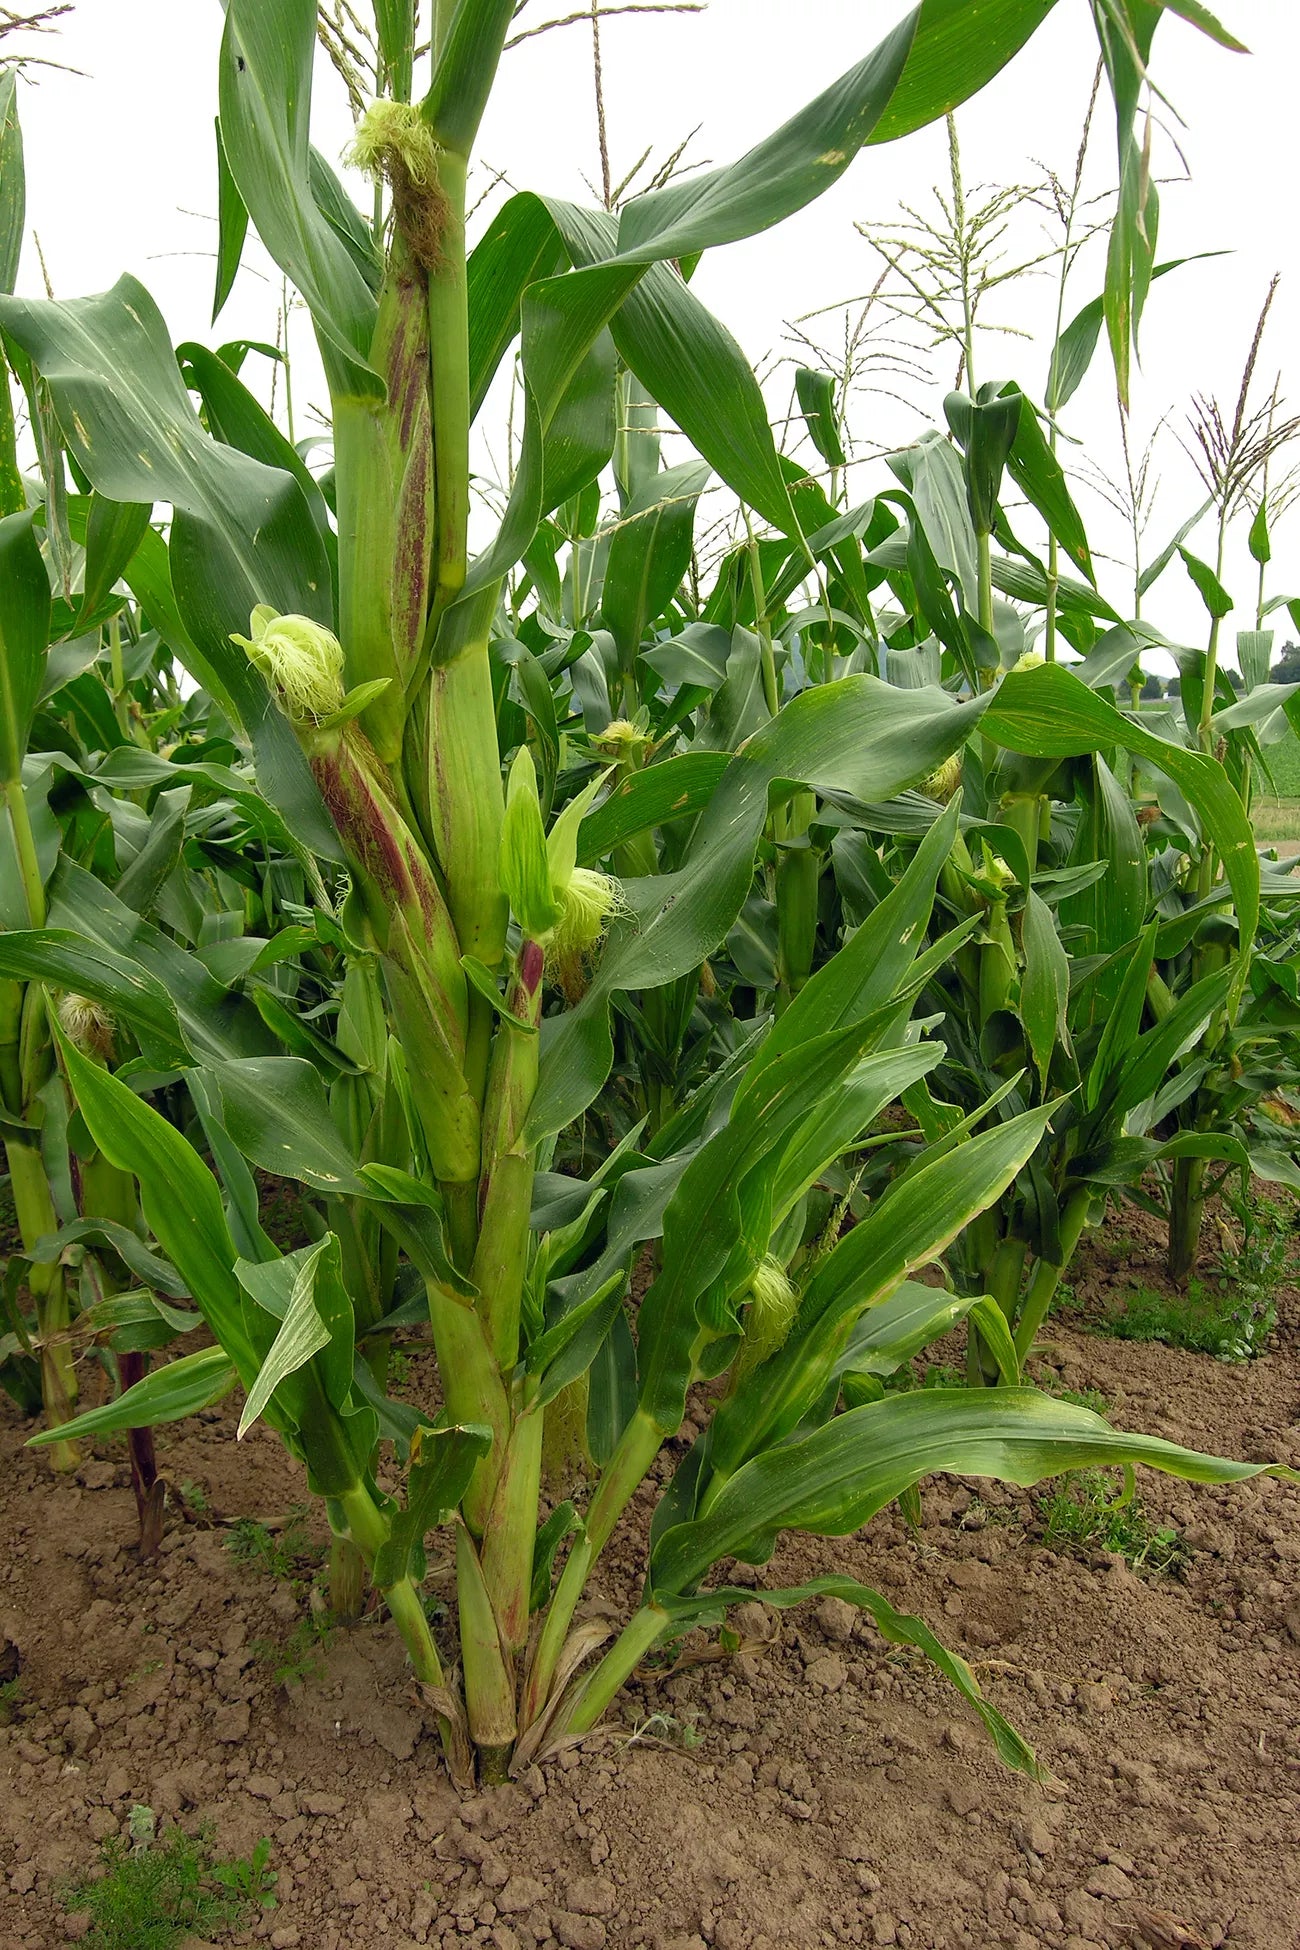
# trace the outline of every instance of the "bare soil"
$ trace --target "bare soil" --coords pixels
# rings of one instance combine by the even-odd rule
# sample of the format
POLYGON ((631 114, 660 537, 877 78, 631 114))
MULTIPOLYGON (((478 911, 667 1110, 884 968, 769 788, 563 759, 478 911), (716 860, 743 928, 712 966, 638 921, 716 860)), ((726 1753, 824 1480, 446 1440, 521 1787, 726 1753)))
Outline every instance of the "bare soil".
MULTIPOLYGON (((56 1950, 88 1927, 66 1907, 68 1886, 141 1802, 237 1855, 269 1836, 279 1905, 231 1943, 268 1943, 276 1950, 409 1950, 412 1944, 579 1950, 820 1950, 820 1946, 896 1944, 919 1950, 1236 1946, 1298 1950, 1300 1933, 1300 1489, 1265 1478, 1240 1488, 1199 1489, 1139 1471, 1147 1511, 1178 1526, 1191 1552, 1183 1578, 1137 1576, 1120 1557, 1048 1552, 1035 1494, 937 1478, 925 1488, 919 1530, 889 1512, 846 1541, 789 1540, 753 1581, 754 1597, 737 1621, 749 1651, 640 1678, 596 1737, 510 1787, 461 1803, 446 1783, 390 1625, 372 1618, 307 1649, 311 1563, 287 1580, 240 1560, 229 1547, 234 1517, 283 1518, 306 1497, 301 1477, 263 1430, 237 1444, 226 1408, 158 1435, 161 1467, 207 1506, 197 1522, 171 1514, 161 1556, 139 1563, 128 1471, 120 1443, 97 1444, 71 1480, 24 1448, 21 1418, 0 1400, 0 1632, 21 1658, 19 1715, 0 1734, 0 1950, 56 1950), (843 1569, 927 1618, 975 1667, 992 1698, 1033 1743, 1050 1776, 1043 1786, 1004 1772, 979 1726, 932 1671, 833 1600, 780 1616, 762 1605, 762 1590, 843 1569)), ((1152 1277, 1151 1246, 1128 1227, 1119 1253, 1103 1240, 1085 1249, 1074 1281, 1079 1310, 1051 1322, 1050 1366, 1062 1386, 1099 1388, 1118 1421, 1233 1455, 1300 1463, 1300 1292, 1286 1288, 1272 1351, 1241 1368, 1158 1345, 1111 1342, 1086 1327, 1128 1279, 1152 1277)), ((626 1606, 640 1576, 647 1493, 592 1602, 626 1606)))

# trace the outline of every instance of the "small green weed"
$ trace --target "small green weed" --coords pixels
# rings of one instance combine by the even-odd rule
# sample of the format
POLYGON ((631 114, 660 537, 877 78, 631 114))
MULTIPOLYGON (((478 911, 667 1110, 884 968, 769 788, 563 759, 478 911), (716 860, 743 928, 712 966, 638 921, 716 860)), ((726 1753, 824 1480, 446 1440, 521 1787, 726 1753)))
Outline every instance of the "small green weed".
POLYGON ((102 1876, 74 1884, 65 1897, 67 1908, 90 1913, 92 1927, 82 1941, 93 1950, 172 1950, 189 1934, 207 1935, 242 1922, 251 1907, 273 1908, 275 1874, 268 1869, 270 1842, 263 1838, 248 1859, 213 1863, 206 1839, 191 1839, 176 1828, 154 1841, 152 1811, 133 1810, 132 1831, 140 1836, 132 1847, 113 1837, 101 1849, 102 1876))
POLYGON ((1044 1542, 1053 1549, 1101 1549, 1122 1555, 1133 1569, 1159 1575, 1179 1575, 1185 1566, 1189 1549, 1172 1526, 1155 1526, 1147 1516, 1140 1498, 1117 1490, 1112 1474, 1098 1468, 1067 1473, 1053 1490, 1037 1499, 1038 1512, 1044 1527, 1044 1542))
POLYGON ((23 1700, 23 1681, 20 1675, 0 1684, 0 1727, 9 1727, 18 1716, 23 1700))
POLYGON ((702 1743, 703 1736, 693 1722, 665 1712, 657 1712, 635 1725, 628 1739, 628 1744, 652 1743, 672 1746, 694 1752, 702 1743))
POLYGON ((238 1561, 277 1579, 292 1584, 302 1582, 305 1574, 322 1561, 326 1550, 308 1537, 302 1515, 296 1512, 278 1533, 254 1519, 238 1519, 232 1527, 226 1546, 238 1561))
POLYGON ((186 1481, 179 1486, 178 1494, 182 1503, 196 1515, 200 1516, 208 1514, 210 1506, 208 1496, 202 1486, 192 1481, 186 1481))
POLYGON ((1098 1415, 1109 1418, 1113 1412, 1112 1405, 1101 1391, 1090 1386, 1079 1390, 1056 1387, 1049 1388, 1046 1392, 1051 1393, 1056 1399, 1085 1408, 1098 1415))
POLYGON ((966 1377, 954 1367, 942 1364, 928 1364, 923 1372, 919 1384, 921 1388, 930 1389, 963 1388, 967 1385, 966 1377))
POLYGON ((1129 1295, 1123 1308, 1103 1322, 1100 1330, 1115 1338, 1158 1341, 1239 1363, 1262 1354, 1277 1321, 1276 1291, 1293 1266, 1294 1246, 1291 1217, 1284 1208, 1266 1197, 1234 1195, 1226 1189, 1220 1195, 1236 1226, 1236 1238, 1228 1224, 1220 1223, 1221 1242, 1215 1269, 1207 1278, 1190 1280, 1186 1296, 1168 1296, 1143 1287, 1129 1295))
POLYGON ((410 1359, 401 1349, 393 1348, 389 1354, 387 1378, 390 1385, 396 1387, 404 1386, 410 1377, 410 1359))
POLYGON ((271 1666, 274 1680, 281 1685, 302 1684, 319 1673, 323 1658, 332 1640, 334 1627, 329 1615, 309 1611, 295 1626, 287 1638, 281 1643, 265 1639, 253 1640, 252 1651, 257 1659, 271 1666))
POLYGON ((1272 1297, 1230 1285, 1226 1280, 1210 1283, 1193 1278, 1185 1296, 1172 1296, 1141 1287, 1128 1294, 1122 1310, 1108 1315, 1095 1330, 1120 1340, 1155 1341, 1233 1362, 1246 1361, 1261 1352, 1276 1322, 1276 1306, 1272 1297))

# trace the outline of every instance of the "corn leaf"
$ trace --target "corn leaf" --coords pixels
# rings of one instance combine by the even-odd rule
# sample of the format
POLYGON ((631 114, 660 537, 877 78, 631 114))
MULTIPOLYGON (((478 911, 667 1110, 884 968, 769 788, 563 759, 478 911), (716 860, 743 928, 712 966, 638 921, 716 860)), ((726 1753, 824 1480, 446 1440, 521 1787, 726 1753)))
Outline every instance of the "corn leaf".
POLYGON ((174 1004, 163 983, 136 962, 107 946, 65 929, 0 932, 0 975, 19 981, 43 981, 97 1001, 132 1027, 147 1060, 160 1068, 182 1067, 191 1061, 174 1004))
POLYGON ((192 673, 204 685, 213 675, 252 738, 261 785, 301 837, 327 859, 339 858, 339 843, 290 726, 243 653, 229 641, 231 632, 247 633, 250 610, 261 602, 329 624, 333 621, 329 561, 303 492, 295 478, 211 439, 199 423, 177 368, 164 321, 146 290, 129 276, 104 295, 65 303, 0 298, 0 324, 24 348, 47 383, 68 449, 99 493, 116 502, 168 501, 174 505, 169 570, 186 633, 174 646, 182 657, 191 641, 201 653, 192 673))
MULTIPOLYGON (((985 1697, 969 1665, 958 1655, 949 1651, 920 1617, 899 1613, 881 1594, 845 1576, 832 1574, 794 1587, 762 1590, 762 1602, 783 1609, 820 1596, 836 1596, 866 1612, 887 1642, 919 1649, 979 1714, 1005 1765, 1038 1779, 1042 1772, 1028 1744, 985 1697)), ((721 1587, 690 1596, 655 1593, 655 1600, 680 1626, 713 1620, 726 1608, 752 1600, 753 1593, 744 1587, 721 1587)))
POLYGON ((217 165, 218 191, 218 240, 216 274, 211 322, 215 323, 229 296, 240 267, 248 226, 248 211, 227 160, 219 118, 214 118, 217 165))
MULTIPOLYGON (((15 513, 0 518, 0 784, 21 780, 22 760, 45 673, 51 609, 50 585, 29 513, 15 513)), ((7 385, 7 377, 0 371, 0 383, 7 385)))
POLYGON ((677 590, 689 566, 697 501, 709 478, 709 467, 702 462, 687 462, 654 475, 621 514, 611 540, 601 596, 601 616, 614 637, 624 668, 630 670, 650 623, 661 614, 677 590))
POLYGON ((843 792, 866 801, 882 800, 925 777, 964 742, 985 708, 983 698, 959 705, 935 689, 904 692, 861 675, 839 680, 801 694, 759 731, 730 762, 697 823, 682 866, 672 874, 624 883, 638 925, 613 937, 584 1000, 562 1017, 544 1021, 541 1080, 526 1130, 531 1143, 570 1123, 596 1095, 613 1061, 608 1005, 614 990, 656 987, 685 973, 717 949, 739 914, 751 886, 754 852, 773 788, 801 784, 814 792, 843 792))
POLYGON ((822 1397, 861 1314, 893 1293, 910 1272, 932 1261, 975 1216, 998 1198, 1033 1153, 1052 1115, 1050 1107, 1025 1113, 964 1142, 932 1162, 911 1170, 881 1197, 823 1261, 806 1290, 785 1346, 755 1370, 718 1409, 710 1434, 709 1459, 713 1468, 730 1477, 748 1455, 788 1434, 822 1397))
POLYGON ((1208 1455, 1156 1438, 1114 1429, 1093 1412, 1027 1388, 919 1390, 892 1396, 839 1416, 807 1435, 757 1455, 723 1485, 700 1518, 665 1531, 653 1549, 650 1580, 654 1593, 688 1594, 722 1556, 766 1563, 783 1528, 839 1537, 858 1529, 883 1507, 931 1472, 990 1477, 1026 1486, 1071 1469, 1141 1463, 1202 1484, 1236 1482, 1267 1474, 1297 1481, 1297 1473, 1279 1464, 1243 1463, 1208 1455))
POLYGON ((253 1164, 276 1175, 297 1179, 329 1194, 370 1196, 370 1187, 360 1175, 356 1161, 333 1120, 321 1075, 312 1062, 296 1057, 261 1057, 209 1064, 205 1069, 218 1086, 224 1126, 235 1145, 253 1164))
POLYGON ((382 1591, 408 1577, 421 1582, 425 1573, 424 1536, 456 1511, 479 1459, 491 1448, 492 1431, 484 1425, 466 1424, 418 1429, 412 1437, 405 1507, 392 1519, 389 1535, 374 1556, 373 1580, 382 1591))
MULTIPOLYGON (((73 933, 84 942, 89 975, 91 946, 104 950, 102 980, 108 981, 107 969, 122 963, 133 964, 167 993, 180 1026, 181 1034, 192 1058, 224 1058, 270 1053, 277 1045, 247 998, 224 987, 195 955, 137 914, 91 874, 64 857, 49 889, 49 920, 52 929, 73 933)), ((131 991, 124 989, 120 1006, 135 1008, 131 991)), ((135 984, 134 994, 156 996, 156 990, 135 984)), ((160 1031, 161 1017, 148 1018, 160 1031)), ((131 977, 129 968, 120 976, 124 983, 131 977)))
POLYGON ((0 294, 12 293, 16 281, 25 226, 26 205, 24 151, 17 104, 18 68, 8 65, 0 73, 0 294))
MULTIPOLYGON (((1128 719, 1059 664, 1008 673, 993 695, 983 729, 1011 749, 1037 756, 1066 757, 1116 744, 1140 756, 1171 778, 1196 810, 1221 858, 1234 897, 1241 941, 1253 941, 1259 913, 1259 868, 1252 829, 1237 793, 1223 767, 1213 758, 1161 739, 1128 719)), ((1244 983, 1246 966, 1243 960, 1238 971, 1236 994, 1244 983)))
POLYGON ((236 1368, 219 1345, 189 1354, 154 1369, 112 1401, 75 1417, 71 1422, 41 1431, 29 1438, 27 1446, 37 1447, 64 1440, 77 1440, 124 1430, 152 1427, 185 1418, 223 1399, 236 1386, 239 1378, 236 1368))
MULTIPOLYGON (((292 1267, 292 1285, 279 1329, 248 1392, 237 1430, 237 1439, 242 1439, 248 1428, 258 1419, 278 1386, 303 1367, 317 1354, 331 1346, 332 1330, 317 1306, 315 1292, 317 1270, 331 1242, 337 1255, 337 1241, 332 1234, 315 1245, 285 1259, 256 1266, 255 1275, 281 1274, 292 1267)), ((256 1298, 263 1281, 255 1278, 248 1288, 256 1298)), ((243 1284, 244 1262, 238 1261, 234 1270, 243 1284)), ((352 1380, 349 1362, 348 1386, 352 1380)))
POLYGON ((303 297, 322 336, 322 352, 333 381, 343 379, 353 394, 382 397, 382 382, 367 364, 376 315, 375 297, 338 232, 319 208, 313 190, 309 128, 317 18, 315 0, 228 0, 219 69, 220 133, 229 169, 263 244, 303 297))
POLYGON ((55 1032, 75 1099, 95 1143, 111 1163, 137 1178, 143 1215, 247 1388, 259 1370, 259 1341, 246 1323, 239 1285, 234 1272, 236 1256, 215 1180, 185 1137, 118 1079, 80 1054, 56 1028, 55 1032))

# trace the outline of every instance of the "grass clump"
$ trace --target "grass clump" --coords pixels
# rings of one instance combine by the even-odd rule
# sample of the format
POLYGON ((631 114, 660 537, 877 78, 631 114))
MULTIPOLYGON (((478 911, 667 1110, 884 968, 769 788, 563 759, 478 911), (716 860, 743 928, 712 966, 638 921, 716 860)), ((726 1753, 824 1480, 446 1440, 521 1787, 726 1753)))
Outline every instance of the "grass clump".
POLYGON ((309 1611, 294 1627, 286 1639, 279 1643, 266 1639, 253 1640, 252 1649, 255 1657, 271 1667, 276 1684, 287 1686, 304 1683, 320 1673, 323 1660, 333 1638, 334 1622, 328 1614, 309 1611))
POLYGON ((22 1676, 16 1676, 0 1684, 0 1727, 8 1727, 18 1718, 24 1695, 22 1676))
POLYGON ((302 1513, 294 1513, 286 1524, 277 1531, 254 1519, 242 1518, 233 1523, 226 1547, 238 1562, 283 1582, 298 1585, 324 1558, 325 1548, 309 1539, 302 1513))
POLYGON ((1220 1278, 1208 1281, 1193 1278, 1184 1297, 1163 1294, 1149 1288, 1138 1288, 1127 1297, 1123 1309, 1106 1318, 1100 1329, 1112 1338, 1133 1341, 1155 1341, 1233 1362, 1243 1362, 1261 1353, 1276 1323, 1276 1304, 1272 1294, 1220 1278))
POLYGON ((1043 1525, 1043 1542, 1050 1548, 1061 1550, 1095 1549, 1120 1554, 1133 1570, 1153 1575, 1181 1575, 1188 1558, 1188 1548, 1174 1526, 1153 1524, 1138 1496, 1117 1489, 1111 1474, 1099 1468, 1067 1473, 1052 1491, 1037 1499, 1038 1514, 1043 1525))
POLYGON ((101 1848, 100 1875, 77 1883, 67 1893, 68 1908, 90 1914, 92 1927, 82 1941, 93 1950, 173 1950, 189 1934, 205 1935, 245 1922, 250 1909, 274 1907, 275 1874, 268 1869, 270 1842, 263 1837, 250 1857, 224 1862, 212 1861, 206 1838, 190 1838, 177 1828, 155 1840, 151 1810, 132 1810, 132 1845, 113 1837, 101 1848))

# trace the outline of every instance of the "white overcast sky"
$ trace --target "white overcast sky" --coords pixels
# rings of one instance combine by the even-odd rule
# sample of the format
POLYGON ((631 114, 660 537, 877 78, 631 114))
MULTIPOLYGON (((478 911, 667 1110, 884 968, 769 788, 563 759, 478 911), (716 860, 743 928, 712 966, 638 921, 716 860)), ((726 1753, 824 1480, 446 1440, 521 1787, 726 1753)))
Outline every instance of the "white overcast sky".
MULTIPOLYGON (((82 0, 41 50, 84 73, 36 71, 20 97, 28 161, 28 215, 57 296, 102 290, 129 268, 154 291, 176 339, 208 338, 216 192, 212 129, 221 10, 216 0, 82 0)), ((1165 415, 1179 429, 1196 391, 1235 401, 1241 363, 1269 277, 1283 274, 1259 372, 1300 400, 1293 350, 1300 313, 1300 244, 1295 223, 1296 74, 1300 69, 1300 9, 1290 0, 1221 0, 1217 10, 1253 51, 1233 57, 1172 16, 1157 33, 1152 71, 1184 123, 1177 133, 1192 177, 1165 190, 1160 256, 1224 249, 1232 255, 1182 269, 1152 291, 1132 416, 1135 449, 1165 415)), ((698 125, 690 155, 716 163, 733 159, 868 51, 905 10, 901 0, 710 0, 705 13, 609 19, 602 36, 613 176, 617 180, 649 145, 660 159, 698 125)), ((890 219, 901 201, 921 204, 947 169, 942 127, 863 154, 829 194, 774 233, 708 255, 694 288, 725 319, 755 364, 772 365, 790 318, 866 290, 879 268, 854 222, 890 219)), ((1039 34, 995 82, 959 113, 968 184, 1015 183, 1071 172, 1097 51, 1085 0, 1062 0, 1039 34)), ((599 174, 589 30, 582 25, 532 38, 508 55, 479 141, 479 158, 515 186, 583 199, 599 174)), ((1054 299, 1044 282, 1023 286, 989 317, 1030 328, 1033 340, 989 339, 982 352, 985 376, 1012 377, 1041 395, 1054 299)), ((251 253, 217 335, 274 338, 279 289, 261 252, 251 253)), ((1105 358, 1099 357, 1066 422, 1107 468, 1118 465, 1115 410, 1105 358)), ((1156 447, 1162 485, 1147 544, 1153 554, 1201 497, 1176 441, 1167 433, 1156 447)), ((1147 613, 1172 636, 1201 642, 1204 617, 1180 566, 1170 570, 1147 613)), ((917 411, 864 395, 853 408, 856 436, 875 445, 903 442, 926 424, 917 411)), ((327 67, 318 74, 314 139, 337 159, 351 131, 342 94, 327 67)), ((1295 519, 1276 536, 1272 592, 1300 591, 1295 519)), ((1113 180, 1113 121, 1103 99, 1095 128, 1090 181, 1099 192, 1113 180)), ((1230 561, 1239 608, 1228 628, 1253 623, 1253 569, 1239 548, 1230 561)), ((1086 517, 1107 551, 1123 556, 1120 526, 1081 488, 1086 517)), ((530 0, 521 27, 576 10, 578 0, 530 0)), ((1071 313, 1100 289, 1100 267, 1081 268, 1066 308, 1071 313)), ((309 328, 298 314, 291 343, 310 391, 309 328)), ((1118 561, 1103 584, 1122 609, 1130 577, 1118 561)), ((40 292, 40 267, 29 243, 19 289, 40 292)), ((768 384, 773 415, 786 411, 789 375, 768 384)), ((868 492, 882 465, 871 461, 854 478, 854 499, 868 492)), ((953 368, 947 355, 927 410, 934 415, 953 368)), ((1190 544, 1210 550, 1208 526, 1190 544)), ((1161 169, 1176 167, 1166 143, 1161 169)))

